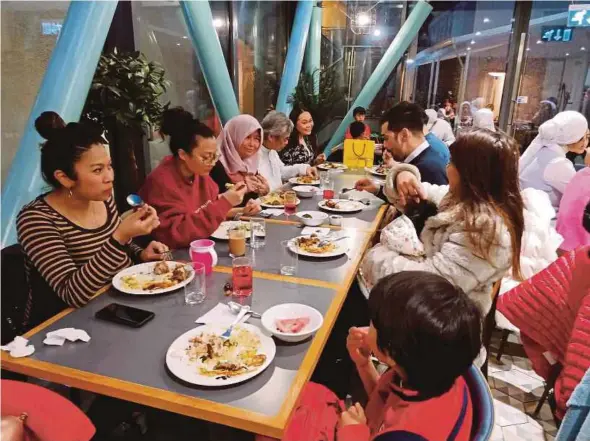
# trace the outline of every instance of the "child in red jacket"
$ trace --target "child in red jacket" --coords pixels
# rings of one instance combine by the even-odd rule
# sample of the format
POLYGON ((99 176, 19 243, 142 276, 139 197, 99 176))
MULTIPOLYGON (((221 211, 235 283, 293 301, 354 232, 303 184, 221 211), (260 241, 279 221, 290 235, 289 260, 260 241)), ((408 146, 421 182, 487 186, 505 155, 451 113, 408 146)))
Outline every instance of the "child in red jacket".
POLYGON ((347 348, 362 380, 370 401, 365 408, 358 403, 338 415, 337 409, 342 406, 335 395, 324 387, 311 382, 304 391, 298 407, 283 437, 283 441, 319 440, 358 441, 442 441, 469 441, 473 413, 469 391, 463 376, 480 350, 481 317, 477 308, 462 290, 438 275, 419 271, 408 271, 394 274, 381 279, 371 291, 369 302, 371 325, 367 328, 351 328, 347 341, 347 348), (381 376, 369 358, 371 353, 390 368, 381 376))

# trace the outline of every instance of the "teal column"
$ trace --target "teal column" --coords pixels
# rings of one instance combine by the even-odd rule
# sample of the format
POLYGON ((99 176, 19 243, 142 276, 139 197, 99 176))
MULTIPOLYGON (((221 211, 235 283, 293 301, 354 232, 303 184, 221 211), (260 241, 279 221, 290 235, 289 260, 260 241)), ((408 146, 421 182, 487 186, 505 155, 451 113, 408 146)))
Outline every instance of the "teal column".
POLYGON ((416 3, 412 11, 371 75, 351 106, 349 111, 330 140, 324 152, 328 155, 333 147, 343 141, 347 126, 353 121, 352 111, 355 107, 360 106, 367 108, 371 103, 415 37, 418 35, 419 30, 432 10, 432 6, 422 0, 416 3))
POLYGON ((78 121, 80 117, 117 5, 117 1, 72 1, 70 5, 62 28, 25 127, 20 143, 2 190, 1 214, 2 230, 2 248, 16 242, 15 220, 21 208, 41 193, 46 185, 40 173, 40 144, 43 140, 37 133, 34 127, 34 121, 43 111, 54 111, 60 114, 65 121, 78 121))
POLYGON ((281 83, 277 101, 276 110, 284 113, 288 115, 291 112, 292 106, 288 101, 298 83, 299 78, 303 61, 313 8, 315 2, 308 0, 300 0, 298 2, 290 39, 287 55, 283 69, 281 83))
POLYGON ((314 95, 319 95, 319 86, 321 63, 321 52, 322 30, 322 8, 314 4, 311 20, 309 33, 305 55, 305 70, 307 74, 314 76, 314 95))
POLYGON ((203 74, 214 106, 223 124, 233 117, 240 114, 239 108, 217 33, 213 24, 212 12, 208 1, 181 1, 180 6, 203 74))

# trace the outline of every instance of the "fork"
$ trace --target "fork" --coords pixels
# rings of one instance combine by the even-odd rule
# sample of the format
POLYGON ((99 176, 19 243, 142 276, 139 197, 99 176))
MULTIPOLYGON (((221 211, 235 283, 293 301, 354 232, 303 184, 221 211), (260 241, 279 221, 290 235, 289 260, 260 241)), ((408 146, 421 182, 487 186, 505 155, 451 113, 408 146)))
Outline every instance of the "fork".
POLYGON ((317 246, 322 247, 335 242, 340 241, 340 240, 349 238, 349 236, 342 236, 332 240, 328 240, 324 239, 319 242, 317 246))
POLYGON ((173 260, 173 256, 171 251, 169 250, 163 253, 162 254, 162 260, 167 261, 171 261, 173 260))
POLYGON ((229 339, 230 336, 233 330, 233 327, 240 322, 240 321, 250 310, 250 306, 246 305, 242 307, 236 318, 229 327, 222 335, 221 333, 221 338, 225 339, 225 340, 229 339))

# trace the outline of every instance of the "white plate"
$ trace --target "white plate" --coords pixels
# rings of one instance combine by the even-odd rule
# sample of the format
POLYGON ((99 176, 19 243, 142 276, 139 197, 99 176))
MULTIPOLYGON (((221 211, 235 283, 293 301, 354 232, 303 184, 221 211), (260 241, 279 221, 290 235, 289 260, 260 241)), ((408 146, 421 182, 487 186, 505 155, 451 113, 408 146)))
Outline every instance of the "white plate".
POLYGON ((292 177, 294 178, 290 178, 288 182, 294 185, 308 185, 315 186, 313 185, 318 185, 322 182, 318 179, 314 180, 310 183, 305 183, 297 181, 302 177, 292 177))
POLYGON ((387 175, 387 173, 381 173, 377 172, 377 169, 380 167, 378 166, 376 167, 366 167, 365 170, 371 174, 381 177, 386 177, 387 175))
POLYGON ((338 167, 332 168, 326 167, 326 163, 323 164, 319 164, 317 167, 318 169, 325 170, 345 170, 349 167, 341 163, 330 163, 335 165, 338 167))
POLYGON ((258 352, 266 355, 266 360, 263 365, 250 372, 223 380, 223 379, 201 375, 197 370, 196 364, 189 359, 186 350, 190 344, 190 339, 205 332, 222 334, 227 329, 228 325, 218 325, 210 324, 197 327, 188 331, 180 336, 172 343, 167 352, 166 357, 166 364, 169 370, 178 378, 191 384, 214 387, 225 386, 240 383, 256 376, 265 370, 274 359, 276 352, 276 347, 275 343, 271 337, 264 335, 258 327, 248 324, 243 323, 235 326, 234 331, 238 327, 242 327, 256 334, 260 339, 260 346, 258 352))
MULTIPOLYGON (((280 209, 284 208, 284 205, 274 205, 266 204, 262 202, 262 199, 260 199, 260 203, 261 207, 268 208, 276 208, 280 209)), ((298 198, 296 204, 297 205, 299 205, 301 202, 298 198)))
MULTIPOLYGON (((243 221, 223 221, 220 225, 216 231, 211 235, 212 238, 220 240, 229 240, 229 230, 240 224, 244 224, 249 225, 249 222, 243 221)), ((246 235, 246 239, 249 240, 250 238, 250 229, 245 230, 246 235)), ((257 234, 257 236, 263 237, 263 234, 257 234)))
MULTIPOLYGON (((301 249, 297 246, 296 242, 296 238, 290 240, 288 245, 290 250, 295 253, 304 256, 318 258, 327 258, 339 256, 348 253, 348 248, 346 244, 346 240, 335 242, 336 248, 334 251, 326 253, 321 254, 308 252, 301 249)), ((304 235, 299 237, 305 237, 304 235)))
POLYGON ((337 201, 339 205, 339 208, 330 208, 325 205, 328 200, 323 200, 318 202, 318 206, 322 209, 330 212, 343 213, 351 213, 361 211, 364 209, 365 205, 357 201, 349 200, 336 199, 332 199, 333 201, 337 201))
MULTIPOLYGON (((187 279, 171 287, 147 291, 140 289, 133 289, 125 287, 121 279, 122 277, 134 274, 149 276, 150 275, 156 280, 162 280, 164 276, 157 276, 153 275, 153 268, 157 262, 150 262, 133 266, 123 270, 113 277, 112 285, 119 291, 127 294, 138 295, 155 295, 175 291, 187 285, 194 277, 194 271, 190 270, 190 274, 187 279)), ((188 270, 191 265, 187 266, 181 262, 167 261, 168 266, 173 269, 178 265, 185 265, 188 270)))

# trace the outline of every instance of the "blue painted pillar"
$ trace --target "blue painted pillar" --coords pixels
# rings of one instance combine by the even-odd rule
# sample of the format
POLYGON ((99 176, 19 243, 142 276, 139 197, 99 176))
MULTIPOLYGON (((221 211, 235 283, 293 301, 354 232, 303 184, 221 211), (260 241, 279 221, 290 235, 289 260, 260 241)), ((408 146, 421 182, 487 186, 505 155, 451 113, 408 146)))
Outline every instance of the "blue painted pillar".
POLYGON ((321 52, 322 30, 322 8, 314 4, 311 20, 309 33, 305 55, 305 70, 307 74, 314 76, 314 95, 319 95, 319 84, 321 64, 321 52))
POLYGON ((180 6, 202 71, 214 106, 223 124, 233 117, 240 114, 239 108, 217 33, 213 23, 213 18, 210 6, 208 1, 181 1, 180 6))
POLYGON ((371 103, 415 37, 418 35, 419 30, 432 10, 432 6, 422 0, 416 3, 413 9, 368 80, 358 95, 347 114, 330 140, 324 152, 328 155, 333 147, 343 140, 347 127, 353 120, 352 112, 355 107, 360 106, 367 108, 371 103))
POLYGON ((277 101, 276 110, 284 113, 288 115, 292 109, 292 105, 288 101, 298 83, 305 51, 313 9, 315 2, 308 0, 299 0, 297 7, 289 43, 287 55, 283 69, 281 83, 277 101))
POLYGON ((62 28, 25 127, 20 143, 2 190, 1 216, 2 228, 2 247, 16 243, 15 220, 21 208, 41 193, 45 186, 40 173, 40 152, 39 145, 43 141, 34 128, 34 121, 42 112, 51 110, 59 113, 66 122, 79 120, 118 1, 72 1, 62 28))

